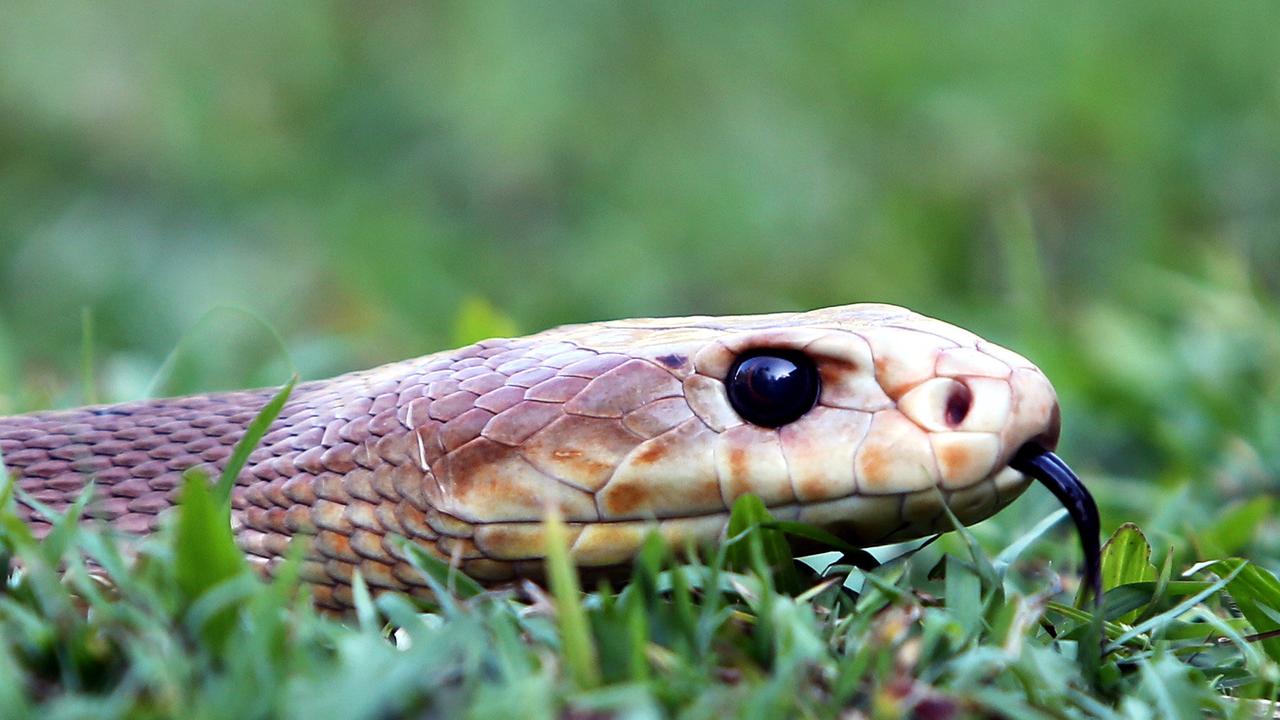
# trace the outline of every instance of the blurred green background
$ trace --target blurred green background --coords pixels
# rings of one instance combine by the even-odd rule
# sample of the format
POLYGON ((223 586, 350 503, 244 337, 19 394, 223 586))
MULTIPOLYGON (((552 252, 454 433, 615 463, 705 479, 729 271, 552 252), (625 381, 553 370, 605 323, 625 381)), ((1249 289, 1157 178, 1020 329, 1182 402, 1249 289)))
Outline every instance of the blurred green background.
POLYGON ((292 364, 312 378, 452 346, 469 332, 458 308, 482 317, 490 306, 521 330, 616 316, 771 311, 871 300, 899 303, 961 324, 1033 357, 1063 393, 1067 457, 1098 482, 1111 521, 1142 514, 1153 532, 1175 534, 1198 513, 1273 490, 1280 465, 1280 338, 1275 311, 1280 282, 1280 6, 1270 2, 890 3, 404 3, 386 2, 50 3, 15 0, 0 10, 0 412, 141 396, 176 346, 156 392, 182 392, 282 382, 292 364), (93 369, 92 391, 81 381, 86 355, 93 369))

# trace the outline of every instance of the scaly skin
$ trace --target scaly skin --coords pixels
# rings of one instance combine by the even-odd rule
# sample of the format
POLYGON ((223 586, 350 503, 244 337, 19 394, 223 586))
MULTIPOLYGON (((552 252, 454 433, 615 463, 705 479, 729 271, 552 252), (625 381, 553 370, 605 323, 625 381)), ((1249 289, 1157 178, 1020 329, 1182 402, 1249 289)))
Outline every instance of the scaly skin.
MULTIPOLYGON (((351 578, 357 567, 372 587, 429 596, 427 585, 388 538, 401 535, 485 583, 539 574, 543 552, 541 517, 554 505, 570 526, 572 558, 587 572, 625 568, 651 527, 673 541, 713 542, 722 534, 733 499, 749 491, 761 497, 777 517, 815 523, 862 547, 906 539, 949 528, 942 501, 966 524, 988 517, 1020 495, 1028 479, 1006 466, 1016 449, 1033 439, 1052 449, 1059 433, 1056 396, 1045 376, 1025 359, 959 328, 888 305, 853 305, 792 314, 628 320, 562 327, 524 338, 495 340, 299 386, 240 476, 233 497, 233 524, 240 547, 271 569, 296 534, 312 539, 304 574, 322 607, 349 607, 351 578), (722 381, 739 352, 761 348, 801 350, 815 361, 822 379, 818 405, 792 424, 772 430, 743 422, 732 409, 722 381)), ((0 419, 0 449, 20 488, 56 511, 66 509, 92 476, 100 490, 91 514, 128 533, 149 533, 173 503, 181 471, 195 466, 216 475, 249 422, 273 392, 260 390, 90 407, 0 419)), ((49 529, 44 517, 22 504, 19 511, 39 534, 49 529)))

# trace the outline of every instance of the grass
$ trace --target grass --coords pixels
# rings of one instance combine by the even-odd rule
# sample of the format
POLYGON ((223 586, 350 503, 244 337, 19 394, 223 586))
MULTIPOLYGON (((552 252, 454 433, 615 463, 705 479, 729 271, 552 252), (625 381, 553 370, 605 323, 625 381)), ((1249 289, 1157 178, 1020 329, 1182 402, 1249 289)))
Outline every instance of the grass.
POLYGON ((0 703, 5 717, 377 718, 394 717, 487 717, 509 712, 528 717, 1025 717, 1249 717, 1270 712, 1280 678, 1280 639, 1249 636, 1280 629, 1280 582, 1269 571, 1235 557, 1178 567, 1172 553, 1154 553, 1138 527, 1125 523, 1114 533, 1104 552, 1105 600, 1100 614, 1071 600, 1072 577, 1059 577, 1036 558, 1064 516, 1059 511, 997 553, 986 553, 966 529, 903 553, 868 572, 838 560, 819 573, 791 561, 783 536, 756 498, 745 498, 734 507, 730 538, 710 557, 690 557, 651 537, 625 587, 580 592, 559 533, 549 532, 550 594, 530 585, 516 591, 483 592, 422 555, 428 574, 439 579, 437 605, 422 609, 393 594, 373 597, 357 582, 354 617, 339 619, 317 615, 297 577, 297 557, 272 582, 262 582, 240 558, 209 484, 191 480, 175 525, 144 543, 135 561, 126 561, 116 540, 104 530, 79 526, 77 507, 38 543, 12 513, 10 489, 2 497, 0 548, 9 571, 0 599, 0 703))

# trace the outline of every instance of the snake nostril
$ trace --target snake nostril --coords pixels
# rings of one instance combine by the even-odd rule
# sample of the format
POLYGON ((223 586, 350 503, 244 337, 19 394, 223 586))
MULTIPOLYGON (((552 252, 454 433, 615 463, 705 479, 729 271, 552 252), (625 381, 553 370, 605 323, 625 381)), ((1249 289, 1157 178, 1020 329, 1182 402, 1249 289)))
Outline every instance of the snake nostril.
POLYGON ((960 381, 953 384, 946 401, 944 418, 949 427, 955 427, 961 424, 967 416, 972 406, 972 393, 968 386, 960 381))

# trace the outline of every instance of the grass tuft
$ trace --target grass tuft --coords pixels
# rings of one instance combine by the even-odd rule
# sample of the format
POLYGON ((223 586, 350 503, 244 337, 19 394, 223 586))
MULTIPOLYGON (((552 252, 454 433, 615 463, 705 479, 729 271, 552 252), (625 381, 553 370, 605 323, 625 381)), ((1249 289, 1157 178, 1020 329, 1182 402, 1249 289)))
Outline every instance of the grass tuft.
POLYGON ((714 554, 682 560, 656 535, 650 537, 627 585, 582 593, 570 564, 562 522, 548 522, 550 596, 522 600, 505 591, 487 591, 425 554, 409 552, 440 592, 437 611, 425 613, 401 596, 372 597, 361 579, 353 589, 358 611, 349 619, 322 617, 311 608, 293 556, 271 583, 259 580, 236 551, 207 481, 190 478, 177 523, 145 543, 128 562, 107 531, 63 518, 49 537, 37 543, 13 514, 8 490, 0 517, 0 548, 7 567, 0 607, 0 690, 7 716, 71 717, 91 710, 95 717, 378 717, 483 715, 509 711, 545 717, 586 714, 789 717, 829 717, 856 710, 869 717, 929 716, 1126 717, 1142 706, 1241 718, 1275 697, 1278 667, 1271 638, 1250 638, 1276 629, 1280 611, 1280 582, 1267 570, 1237 558, 1195 565, 1173 579, 1148 561, 1150 550, 1136 526, 1121 526, 1108 545, 1106 594, 1100 615, 1064 601, 1067 589, 1035 559, 1043 526, 992 554, 971 538, 949 537, 868 571, 844 564, 806 581, 791 558, 776 555, 781 531, 755 498, 739 500, 733 510, 735 532, 714 554), (1106 650, 1091 668, 1081 663, 1095 622, 1106 636, 1106 650), (782 590, 793 577, 801 593, 782 590))

